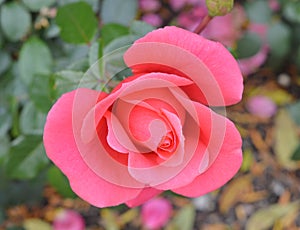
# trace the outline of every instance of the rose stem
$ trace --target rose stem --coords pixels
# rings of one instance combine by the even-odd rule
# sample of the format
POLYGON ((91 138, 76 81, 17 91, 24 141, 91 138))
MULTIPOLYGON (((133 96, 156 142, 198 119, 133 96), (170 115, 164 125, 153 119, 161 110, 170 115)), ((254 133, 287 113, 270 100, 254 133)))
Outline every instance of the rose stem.
POLYGON ((202 21, 201 21, 197 27, 193 32, 197 34, 201 33, 212 19, 213 19, 213 17, 209 15, 206 15, 202 21))

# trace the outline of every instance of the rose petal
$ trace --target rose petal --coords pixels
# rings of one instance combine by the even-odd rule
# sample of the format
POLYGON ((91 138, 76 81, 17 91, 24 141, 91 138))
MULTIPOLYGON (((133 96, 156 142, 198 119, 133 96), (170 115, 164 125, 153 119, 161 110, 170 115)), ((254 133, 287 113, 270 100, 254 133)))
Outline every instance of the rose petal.
MULTIPOLYGON (((188 117, 183 131, 186 140, 185 147, 185 154, 193 150, 193 157, 189 161, 184 169, 178 173, 175 177, 164 183, 156 186, 157 189, 167 190, 168 189, 174 189, 189 184, 199 175, 203 173, 208 170, 214 163, 218 156, 221 152, 225 141, 227 141, 223 139, 226 137, 228 131, 228 127, 231 123, 229 120, 213 111, 205 106, 204 106, 199 103, 193 103, 197 111, 199 122, 195 124, 194 118, 188 117), (200 130, 200 134, 195 136, 195 125, 197 125, 200 130), (196 150, 194 146, 197 146, 196 150)), ((237 141, 236 148, 240 148, 240 136, 235 140, 231 141, 237 141)), ((232 131, 236 133, 236 130, 232 131)))
POLYGON ((111 112, 108 111, 105 116, 107 121, 108 131, 107 137, 107 141, 110 147, 117 151, 121 153, 128 153, 128 149, 124 148, 124 146, 122 146, 116 137, 111 123, 111 116, 112 116, 111 112))
POLYGON ((186 196, 193 197, 197 197, 217 189, 223 185, 231 179, 237 172, 241 165, 242 161, 242 154, 241 145, 242 141, 239 133, 232 122, 226 119, 226 133, 224 139, 223 144, 217 157, 211 166, 204 172, 198 176, 196 178, 193 182, 183 187, 171 190, 177 193, 186 196))
MULTIPOLYGON (((122 162, 115 159, 109 151, 112 150, 105 147, 105 143, 99 140, 97 128, 101 120, 104 119, 105 112, 114 104, 116 100, 141 90, 142 89, 169 88, 190 84, 189 80, 177 76, 159 73, 151 73, 130 82, 121 83, 121 86, 115 91, 100 101, 87 113, 83 117, 79 116, 81 108, 80 98, 85 97, 84 93, 78 93, 77 97, 79 101, 75 100, 74 103, 75 111, 73 117, 77 124, 76 125, 81 132, 76 132, 75 138, 81 155, 85 162, 97 175, 114 184, 126 187, 141 188, 145 187, 145 184, 137 180, 131 176, 126 165, 122 162), (112 168, 114 169, 114 173, 110 173, 112 168)), ((110 123, 119 127, 113 127, 114 130, 119 130, 122 134, 116 136, 120 144, 126 148, 135 152, 145 152, 143 151, 138 151, 140 146, 135 145, 126 133, 128 128, 124 127, 128 122, 121 123, 120 126, 116 120, 110 123)), ((114 105, 112 109, 112 114, 114 114, 114 105)), ((111 119, 115 119, 114 115, 111 119)))
POLYGON ((193 88, 191 96, 201 102, 216 106, 221 105, 228 105, 236 103, 241 100, 243 88, 243 79, 237 63, 230 53, 219 43, 210 41, 196 34, 176 27, 164 27, 166 28, 156 30, 148 34, 144 37, 136 41, 127 51, 124 55, 124 59, 126 64, 134 70, 132 71, 141 73, 157 71, 172 71, 170 73, 181 72, 182 75, 190 77, 195 83, 198 89, 193 88), (199 95, 199 88, 202 92, 202 95, 199 95))
MULTIPOLYGON (((140 92, 149 89, 153 90, 163 88, 171 88, 173 87, 190 85, 192 83, 190 80, 179 77, 175 75, 170 74, 158 73, 150 73, 138 78, 133 78, 132 82, 127 79, 127 81, 121 82, 111 94, 107 97, 102 100, 91 109, 85 118, 84 123, 82 129, 82 138, 84 142, 89 142, 94 138, 96 134, 95 130, 95 125, 97 125, 104 115, 105 111, 120 97, 125 98, 129 95, 136 92, 140 92)), ((128 120, 128 118, 125 119, 128 120)))
POLYGON ((44 144, 48 156, 63 172, 69 179, 72 188, 81 198, 98 207, 114 206, 123 203, 128 200, 132 200, 140 193, 141 189, 137 189, 119 186, 111 183, 103 179, 94 173, 83 160, 79 151, 78 146, 74 137, 74 132, 79 130, 74 130, 73 118, 74 112, 73 103, 77 94, 79 93, 86 96, 82 97, 76 99, 78 104, 80 99, 81 110, 76 112, 81 112, 81 116, 87 113, 94 104, 94 102, 106 96, 102 93, 87 89, 78 89, 62 96, 51 109, 48 115, 44 130, 44 144))
POLYGON ((137 197, 131 200, 126 202, 126 205, 130 207, 134 207, 138 206, 142 204, 148 200, 158 195, 163 192, 163 191, 148 187, 147 187, 143 189, 137 197))

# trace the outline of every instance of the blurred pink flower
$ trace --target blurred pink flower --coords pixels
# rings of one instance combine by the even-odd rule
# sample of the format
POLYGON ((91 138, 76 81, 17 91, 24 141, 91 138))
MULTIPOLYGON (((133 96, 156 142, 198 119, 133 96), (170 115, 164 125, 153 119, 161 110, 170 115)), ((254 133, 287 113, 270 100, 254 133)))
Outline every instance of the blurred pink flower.
POLYGON ((53 223, 53 230, 84 230, 85 228, 85 224, 84 220, 80 214, 72 210, 63 210, 59 211, 53 223))
POLYGON ((277 1, 279 0, 268 0, 269 7, 274 11, 276 11, 280 10, 281 7, 279 2, 277 1))
POLYGON ((257 116, 264 118, 268 118, 272 116, 276 113, 277 109, 277 107, 275 103, 269 98, 265 96, 259 95, 258 96, 254 96, 250 98, 247 102, 246 106, 249 112, 257 116))
POLYGON ((248 30, 257 34, 261 39, 262 45, 259 51, 254 55, 250 57, 238 60, 239 65, 242 72, 244 76, 246 76, 255 72, 266 60, 268 55, 269 49, 269 47, 267 43, 267 32, 268 28, 266 24, 262 24, 253 23, 249 25, 249 29, 248 30))
POLYGON ((177 11, 178 10, 179 10, 185 5, 187 1, 185 0, 170 0, 169 2, 172 8, 177 11))
POLYGON ((255 33, 261 38, 263 42, 267 42, 267 37, 268 25, 259 23, 250 23, 248 30, 255 33))
POLYGON ((141 10, 148 11, 157 11, 161 6, 161 4, 159 0, 140 0, 139 2, 139 6, 141 10))
POLYGON ((259 52, 252 56, 248 58, 240 59, 238 60, 239 66, 243 75, 246 76, 253 73, 266 61, 269 49, 267 45, 264 45, 260 50, 259 52))
POLYGON ((218 41, 227 46, 228 46, 232 47, 237 40, 241 37, 243 32, 242 28, 247 19, 246 14, 242 6, 238 5, 236 5, 232 11, 228 14, 224 16, 220 17, 216 17, 211 21, 203 32, 202 35, 207 38, 209 39, 218 41))
POLYGON ((164 226, 169 220, 171 216, 172 208, 171 204, 167 199, 161 198, 155 198, 148 201, 142 206, 141 215, 143 224, 146 228, 151 229, 157 229, 164 226))
POLYGON ((194 6, 200 4, 202 4, 206 1, 202 0, 170 0, 169 2, 173 10, 174 9, 176 11, 180 10, 182 8, 187 4, 194 5, 194 6))
POLYGON ((203 5, 197 5, 199 6, 195 6, 191 11, 181 13, 178 17, 177 20, 179 26, 191 31, 193 31, 205 16, 207 14, 207 10, 205 6, 203 5))
POLYGON ((142 21, 143 21, 153 26, 158 27, 162 25, 162 20, 160 16, 156 14, 150 13, 148 14, 146 14, 142 16, 142 21))

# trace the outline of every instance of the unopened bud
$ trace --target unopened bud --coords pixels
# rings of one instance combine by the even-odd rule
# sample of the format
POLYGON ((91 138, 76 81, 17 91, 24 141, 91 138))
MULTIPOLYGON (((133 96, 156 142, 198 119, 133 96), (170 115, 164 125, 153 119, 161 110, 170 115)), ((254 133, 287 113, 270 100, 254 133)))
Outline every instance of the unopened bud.
POLYGON ((217 16, 223 16, 229 13, 232 9, 234 4, 234 0, 206 0, 206 5, 208 9, 209 15, 210 16, 212 17, 217 16))

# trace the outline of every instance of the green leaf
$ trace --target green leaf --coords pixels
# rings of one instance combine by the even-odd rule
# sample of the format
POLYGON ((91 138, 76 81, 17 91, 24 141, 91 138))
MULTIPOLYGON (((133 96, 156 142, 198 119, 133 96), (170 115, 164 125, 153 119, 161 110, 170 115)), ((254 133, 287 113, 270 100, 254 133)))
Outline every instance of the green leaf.
POLYGON ((67 42, 76 44, 85 43, 89 44, 93 37, 97 29, 97 20, 91 6, 85 2, 77 2, 73 3, 67 4, 59 8, 57 13, 56 20, 57 25, 62 29, 60 34, 62 39, 67 42))
POLYGON ((0 14, 0 21, 3 32, 6 37, 11 41, 17 41, 24 37, 28 32, 30 30, 31 24, 31 17, 28 11, 20 4, 16 2, 9 2, 2 6, 0 14))
POLYGON ((271 55, 275 56, 276 58, 281 59, 286 55, 287 55, 290 50, 291 46, 291 32, 288 26, 281 22, 279 22, 270 26, 267 36, 270 48, 271 48, 271 55))
POLYGON ((53 187, 62 195, 65 197, 74 198, 76 197, 76 195, 71 189, 67 178, 57 167, 53 166, 51 166, 48 171, 48 180, 53 187))
POLYGON ((23 225, 25 229, 26 230, 51 230, 53 229, 51 225, 48 223, 40 219, 34 218, 29 218, 31 219, 26 219, 23 224, 23 225))
POLYGON ((24 181, 16 180, 10 180, 5 173, 4 168, 0 167, 0 207, 5 207, 15 205, 25 204, 26 205, 41 204, 42 199, 42 195, 46 180, 44 172, 39 173, 35 178, 28 180, 24 181))
POLYGON ((10 141, 8 136, 6 135, 1 135, 0 138, 0 167, 2 167, 2 163, 7 159, 9 150, 10 148, 10 141))
POLYGON ((153 26, 146 23, 142 21, 138 21, 137 20, 133 21, 133 22, 130 27, 130 33, 136 35, 140 37, 142 37, 148 33, 154 30, 155 28, 153 26))
POLYGON ((294 201, 296 202, 289 203, 284 205, 278 204, 271 205, 268 207, 257 211, 251 216, 246 225, 246 230, 266 230, 272 228, 272 227, 277 220, 292 212, 292 213, 297 214, 298 211, 300 206, 299 205, 300 201, 294 201))
POLYGON ((48 112, 52 105, 52 101, 50 89, 50 76, 48 75, 36 74, 33 79, 32 83, 30 85, 29 92, 31 100, 33 101, 37 108, 46 113, 48 112))
POLYGON ((300 2, 298 1, 288 1, 287 4, 285 4, 283 11, 283 13, 284 17, 288 19, 289 21, 297 23, 300 23, 300 2))
POLYGON ((117 50, 118 49, 122 48, 126 48, 128 49, 131 44, 137 39, 139 38, 138 36, 134 35, 124 35, 126 36, 122 36, 115 39, 106 46, 103 51, 104 55, 106 55, 117 50))
POLYGON ((102 45, 102 40, 100 39, 96 42, 92 43, 92 44, 89 51, 89 65, 91 66, 96 63, 101 56, 100 57, 101 53, 102 45))
POLYGON ((57 1, 55 0, 23 0, 23 3, 32 11, 36 12, 40 10, 40 9, 44 7, 48 7, 55 3, 57 1))
POLYGON ((292 117, 296 124, 300 126, 300 101, 297 102, 288 106, 287 109, 291 117, 292 117))
POLYGON ((297 132, 297 128, 286 110, 282 109, 277 113, 277 115, 275 119, 275 144, 274 148, 275 154, 279 164, 283 166, 284 168, 289 169, 295 169, 297 166, 295 162, 291 160, 292 156, 295 151, 295 150, 299 144, 299 140, 297 132))
POLYGON ((259 0, 255 1, 248 1, 246 5, 245 4, 246 11, 251 22, 262 23, 266 23, 270 22, 272 16, 272 12, 269 6, 267 1, 263 0, 259 0))
POLYGON ((45 153, 42 141, 42 136, 38 135, 30 135, 26 136, 22 136, 18 138, 13 141, 9 156, 10 156, 7 163, 6 167, 8 175, 12 178, 17 179, 30 179, 36 177, 41 169, 47 165, 49 161, 45 153))
POLYGON ((167 229, 190 230, 194 229, 194 223, 196 215, 196 211, 193 205, 187 205, 177 212, 177 213, 174 217, 174 219, 170 222, 166 228, 167 229))
MULTIPOLYGON (((99 10, 99 0, 82 0, 92 6, 94 12, 98 12, 99 10)), ((78 0, 61 0, 57 1, 58 6, 62 6, 68 4, 80 1, 78 0)))
POLYGON ((0 136, 2 136, 6 134, 11 127, 12 118, 10 113, 9 113, 7 108, 0 106, 0 136))
POLYGON ((27 135, 32 134, 38 134, 42 135, 43 134, 43 130, 46 119, 46 114, 39 111, 36 108, 32 102, 27 102, 29 103, 26 103, 21 113, 20 118, 20 128, 22 133, 27 135))
POLYGON ((0 48, 2 48, 4 41, 4 39, 2 31, 0 29, 0 48))
POLYGON ((48 47, 43 41, 36 37, 32 37, 23 45, 21 51, 20 50, 19 66, 20 76, 22 80, 26 85, 30 85, 32 82, 35 74, 49 74, 51 71, 53 63, 52 56, 50 51, 48 47))
POLYGON ((66 70, 65 71, 61 71, 54 74, 56 75, 53 76, 55 83, 55 87, 54 85, 56 97, 59 97, 64 93, 71 91, 78 88, 81 81, 83 77, 84 73, 83 72, 79 72, 66 70))
POLYGON ((102 5, 101 12, 102 20, 104 24, 109 23, 116 23, 124 25, 129 25, 134 19, 136 17, 138 5, 138 1, 136 0, 125 0, 127 1, 121 0, 104 0, 102 5))
POLYGON ((114 23, 110 23, 102 26, 101 31, 101 37, 103 40, 104 47, 105 46, 110 42, 115 39, 121 36, 125 35, 129 33, 129 29, 126 26, 114 23))
POLYGON ((256 34, 251 32, 248 32, 244 34, 244 35, 237 43, 237 48, 236 53, 237 51, 238 58, 245 58, 250 57, 254 55, 260 50, 261 46, 261 41, 260 37, 256 34))
POLYGON ((299 161, 300 159, 300 143, 294 152, 291 158, 291 159, 295 161, 299 161))
POLYGON ((10 67, 11 63, 11 59, 10 55, 6 52, 2 50, 0 50, 0 75, 1 75, 10 67))

